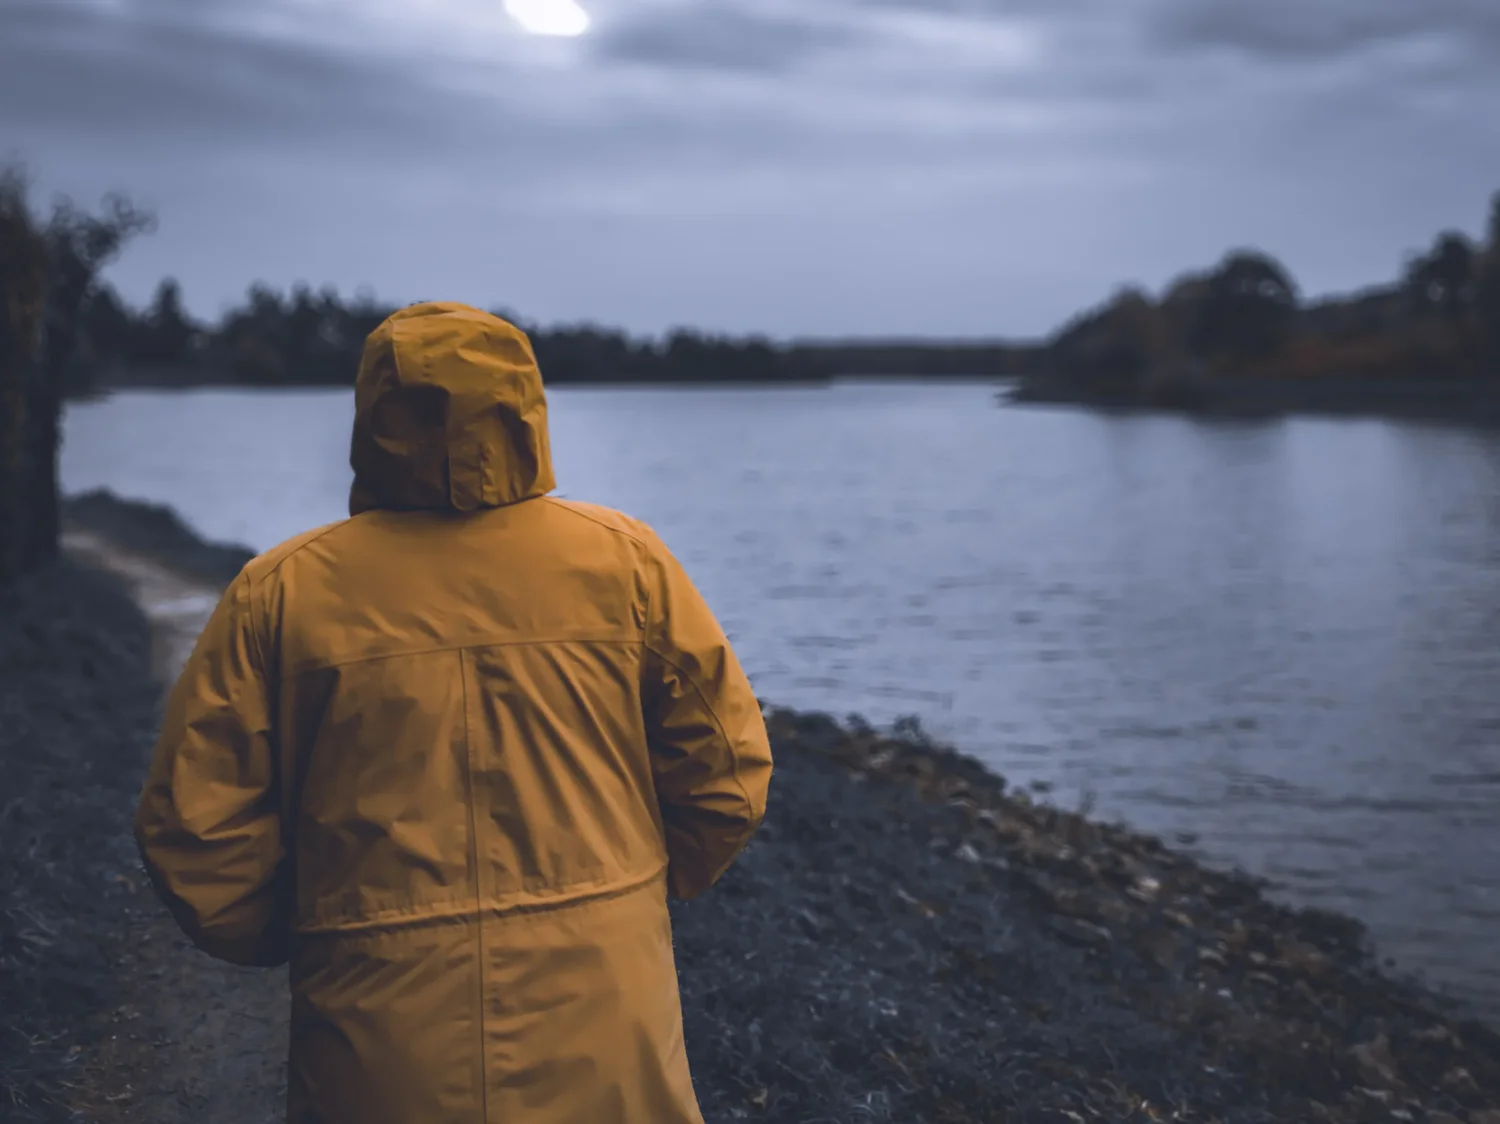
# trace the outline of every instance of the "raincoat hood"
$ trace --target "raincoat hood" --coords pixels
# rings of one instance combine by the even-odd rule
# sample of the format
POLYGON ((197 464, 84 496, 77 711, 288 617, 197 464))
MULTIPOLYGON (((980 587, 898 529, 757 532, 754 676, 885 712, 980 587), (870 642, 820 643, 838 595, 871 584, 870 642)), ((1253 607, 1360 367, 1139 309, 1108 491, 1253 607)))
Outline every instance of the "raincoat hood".
POLYGON ((542 380, 529 339, 523 331, 500 318, 460 303, 434 302, 412 305, 391 315, 367 338, 355 386, 356 412, 349 460, 355 473, 350 499, 351 516, 372 509, 444 509, 464 512, 505 505, 545 494, 555 488, 542 380))

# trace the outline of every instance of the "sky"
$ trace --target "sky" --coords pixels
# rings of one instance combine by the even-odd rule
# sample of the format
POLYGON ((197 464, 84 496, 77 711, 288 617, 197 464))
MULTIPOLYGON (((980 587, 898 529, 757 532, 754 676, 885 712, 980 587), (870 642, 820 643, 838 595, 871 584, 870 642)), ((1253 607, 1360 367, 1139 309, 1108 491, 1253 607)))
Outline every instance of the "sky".
POLYGON ((1479 233, 1500 178, 1500 4, 1492 0, 585 0, 593 28, 574 40, 525 35, 492 0, 0 0, 0 155, 27 163, 41 204, 60 191, 89 206, 116 188, 158 213, 158 231, 131 245, 109 276, 129 299, 143 303, 164 275, 179 278, 190 311, 211 319, 255 282, 368 287, 390 303, 441 298, 510 309, 537 323, 595 322, 653 335, 675 326, 786 337, 1037 338, 1127 283, 1157 291, 1182 271, 1209 266, 1231 248, 1256 247, 1281 259, 1311 297, 1389 280, 1443 228, 1479 233))

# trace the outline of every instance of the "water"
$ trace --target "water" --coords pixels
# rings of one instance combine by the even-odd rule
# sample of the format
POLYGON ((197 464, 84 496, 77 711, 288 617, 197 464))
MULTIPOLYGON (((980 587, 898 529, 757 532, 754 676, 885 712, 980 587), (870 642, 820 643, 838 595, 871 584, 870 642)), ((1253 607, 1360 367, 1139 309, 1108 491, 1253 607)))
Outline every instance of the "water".
MULTIPOLYGON (((1049 800, 1176 839, 1208 861, 1238 864, 1271 879, 1284 899, 1352 913, 1368 922, 1383 953, 1500 1019, 1500 434, 1402 421, 1305 419, 1231 422, 1000 407, 987 386, 848 385, 790 390, 555 389, 550 396, 560 493, 619 507, 652 523, 683 559, 730 632, 761 696, 783 704, 864 715, 881 724, 907 713, 1019 784, 1046 787, 1049 800)), ((344 514, 351 398, 346 392, 132 392, 69 409, 61 475, 70 492, 106 485, 125 495, 170 503, 204 534, 261 548, 344 514)))

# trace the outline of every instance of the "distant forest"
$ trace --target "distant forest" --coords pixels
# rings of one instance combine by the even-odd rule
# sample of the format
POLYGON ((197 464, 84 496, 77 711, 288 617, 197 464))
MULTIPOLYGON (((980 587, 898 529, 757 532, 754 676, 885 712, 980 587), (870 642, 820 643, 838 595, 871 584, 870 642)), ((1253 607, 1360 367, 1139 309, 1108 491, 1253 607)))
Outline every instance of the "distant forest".
MULTIPOLYGON (((98 284, 80 310, 80 336, 85 346, 74 359, 81 390, 97 380, 107 383, 197 384, 215 382, 269 386, 351 386, 366 335, 398 307, 362 294, 346 301, 332 287, 316 291, 301 283, 286 293, 258 283, 214 325, 197 322, 184 311, 181 289, 171 278, 162 281, 145 308, 130 308, 108 284, 98 284)), ((823 381, 843 374, 960 377, 994 377, 1018 373, 1033 359, 1034 347, 990 343, 868 342, 781 345, 760 337, 732 338, 680 328, 659 339, 633 337, 622 331, 589 324, 541 327, 498 307, 492 311, 528 331, 547 383, 786 383, 823 381)))
MULTIPOLYGON (((1346 296, 1304 301, 1288 268, 1255 249, 1233 251, 1210 269, 1183 274, 1158 296, 1131 286, 1068 322, 1046 339, 1034 341, 853 340, 776 342, 762 337, 730 337, 681 328, 655 339, 591 324, 539 326, 501 308, 494 311, 528 330, 548 383, 797 383, 849 376, 1018 378, 1024 397, 1184 405, 1203 387, 1225 379, 1279 384, 1360 380, 1490 380, 1500 385, 1500 198, 1496 194, 1482 240, 1447 230, 1424 252, 1411 255, 1396 281, 1346 296)), ((167 277, 143 307, 133 307, 94 271, 75 272, 64 293, 53 293, 49 366, 67 396, 123 385, 350 386, 366 335, 396 307, 364 292, 346 298, 333 288, 298 284, 285 292, 258 281, 213 323, 198 321, 185 310, 180 284, 167 277)), ((151 229, 154 219, 111 195, 105 213, 130 220, 110 248, 151 229)), ((60 215, 83 215, 63 200, 60 215)), ((13 170, 8 181, 19 186, 26 177, 13 170)))
POLYGON ((1374 391, 1382 384, 1488 383, 1500 389, 1500 195, 1492 197, 1485 236, 1480 242, 1459 231, 1442 232, 1427 251, 1410 256, 1397 281, 1349 295, 1304 302, 1289 271, 1277 260, 1252 249, 1230 252, 1214 269, 1179 276, 1158 298, 1135 286, 1122 289, 1112 299, 1072 320, 1045 343, 1023 381, 1021 398, 1190 406, 1213 399, 1217 388, 1230 384, 1311 396, 1319 385, 1362 385, 1374 391))

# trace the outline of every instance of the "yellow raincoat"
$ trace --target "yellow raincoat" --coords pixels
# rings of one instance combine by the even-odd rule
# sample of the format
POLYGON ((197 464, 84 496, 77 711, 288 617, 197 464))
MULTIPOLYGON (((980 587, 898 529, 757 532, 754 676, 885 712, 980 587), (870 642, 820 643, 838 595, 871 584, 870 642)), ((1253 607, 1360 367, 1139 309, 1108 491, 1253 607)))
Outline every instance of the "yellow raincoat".
POLYGON ((351 518, 301 535, 250 562, 226 592, 173 691, 135 821, 138 845, 158 893, 198 948, 239 965, 290 965, 292 1019, 287 1119, 294 1124, 681 1124, 701 1121, 685 1055, 666 894, 691 898, 715 883, 763 817, 772 763, 759 705, 717 622, 673 556, 645 525, 608 509, 554 498, 544 394, 529 340, 507 322, 460 304, 421 304, 396 313, 369 337, 357 381, 351 518))

